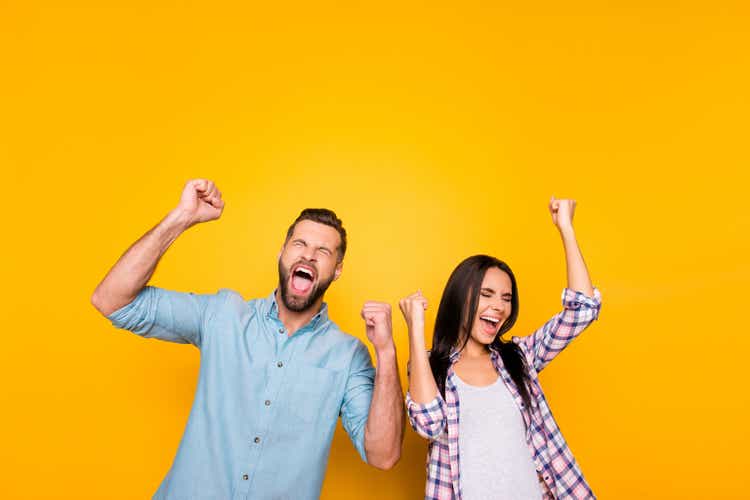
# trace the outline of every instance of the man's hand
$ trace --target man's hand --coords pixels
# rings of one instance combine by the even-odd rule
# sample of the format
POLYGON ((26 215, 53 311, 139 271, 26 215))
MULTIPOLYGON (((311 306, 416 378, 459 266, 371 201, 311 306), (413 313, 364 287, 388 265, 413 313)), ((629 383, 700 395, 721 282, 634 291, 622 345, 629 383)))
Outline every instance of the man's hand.
POLYGON ((387 470, 393 467, 400 457, 404 423, 403 395, 399 378, 396 351, 392 334, 391 305, 383 302, 369 301, 363 305, 361 316, 365 320, 367 337, 375 348, 377 360, 374 388, 365 427, 364 446, 367 463, 379 469, 387 470))
POLYGON ((424 333, 425 311, 427 308, 427 299, 422 295, 421 291, 418 291, 399 301, 399 306, 402 313, 407 324, 408 331, 410 335, 415 334, 424 333))
POLYGON ((549 209, 554 225, 560 230, 572 229, 572 225, 576 204, 576 200, 564 199, 557 199, 553 196, 549 203, 549 209))
POLYGON ((149 281, 161 257, 175 240, 188 228, 195 224, 218 219, 223 211, 224 203, 218 190, 212 181, 197 179, 186 182, 179 204, 161 222, 132 245, 110 270, 94 291, 91 299, 92 303, 103 315, 107 316, 132 301, 149 281))
POLYGON ((204 179, 195 179, 187 182, 182 192, 179 204, 175 209, 187 222, 189 226, 218 219, 221 215, 224 207, 224 202, 221 197, 221 193, 212 181, 204 179))
POLYGON ((395 348, 393 341, 392 332, 391 305, 387 303, 373 301, 369 301, 364 304, 361 313, 361 317, 365 320, 367 337, 373 345, 377 351, 395 348))

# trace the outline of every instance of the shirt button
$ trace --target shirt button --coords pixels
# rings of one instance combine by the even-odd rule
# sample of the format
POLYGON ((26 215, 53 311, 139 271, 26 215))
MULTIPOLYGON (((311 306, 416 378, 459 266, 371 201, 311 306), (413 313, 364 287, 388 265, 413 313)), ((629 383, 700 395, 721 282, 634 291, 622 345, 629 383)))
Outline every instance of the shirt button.
POLYGON ((271 402, 270 400, 265 400, 265 406, 270 406, 271 402))
POLYGON ((284 362, 281 361, 277 362, 277 367, 283 367, 283 363, 284 362))
POLYGON ((255 437, 254 439, 254 443, 260 443, 261 440, 260 437, 255 437))
POLYGON ((245 473, 242 477, 243 480, 248 480, 249 478, 250 477, 246 474, 245 473))
POLYGON ((280 328, 279 331, 280 334, 283 334, 284 332, 284 328, 280 328))

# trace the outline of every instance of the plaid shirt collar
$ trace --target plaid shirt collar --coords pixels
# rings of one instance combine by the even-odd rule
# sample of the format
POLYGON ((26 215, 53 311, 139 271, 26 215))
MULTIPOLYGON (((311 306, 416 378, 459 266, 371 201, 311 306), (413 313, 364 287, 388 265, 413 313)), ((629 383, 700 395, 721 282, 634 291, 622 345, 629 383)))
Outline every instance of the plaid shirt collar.
MULTIPOLYGON (((449 356, 450 364, 452 365, 456 363, 460 359, 462 351, 455 348, 453 348, 449 356)), ((492 359, 493 364, 497 365, 496 360, 499 355, 499 352, 497 348, 494 344, 490 344, 488 347, 490 351, 491 361, 492 359)))

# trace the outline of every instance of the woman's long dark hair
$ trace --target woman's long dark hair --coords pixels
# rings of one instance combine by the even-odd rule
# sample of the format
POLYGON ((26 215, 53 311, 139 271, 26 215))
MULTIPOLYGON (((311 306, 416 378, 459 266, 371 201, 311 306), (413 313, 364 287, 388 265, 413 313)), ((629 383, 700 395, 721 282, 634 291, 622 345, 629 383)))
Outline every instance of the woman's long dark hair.
POLYGON ((462 350, 467 343, 477 311, 482 283, 487 270, 494 267, 498 268, 509 275, 512 284, 511 313, 502 325, 491 345, 499 352, 504 365, 518 389, 527 408, 530 408, 530 397, 527 385, 528 374, 523 353, 515 343, 503 341, 500 337, 512 328, 518 316, 519 304, 517 284, 513 273, 506 263, 496 258, 485 255, 476 255, 463 260, 451 274, 444 290, 436 317, 430 361, 431 368, 440 393, 445 397, 445 386, 451 351, 455 348, 462 350))

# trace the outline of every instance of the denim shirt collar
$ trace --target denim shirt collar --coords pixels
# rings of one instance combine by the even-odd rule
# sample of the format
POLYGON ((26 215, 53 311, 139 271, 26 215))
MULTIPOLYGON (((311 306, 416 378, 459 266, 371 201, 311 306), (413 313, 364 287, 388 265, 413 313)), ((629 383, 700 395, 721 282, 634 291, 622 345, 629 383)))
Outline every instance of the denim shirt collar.
MULTIPOLYGON (((328 320, 328 306, 326 302, 323 302, 321 307, 317 314, 305 325, 301 328, 309 328, 314 331, 318 329, 318 327, 327 324, 328 320)), ((273 320, 281 321, 278 312, 278 307, 275 296, 277 289, 275 289, 265 300, 267 313, 266 317, 273 320)))

